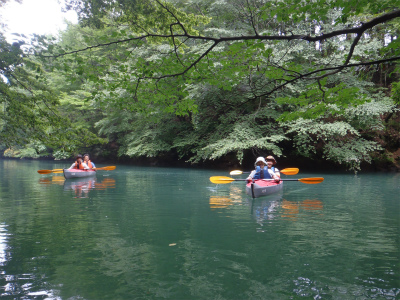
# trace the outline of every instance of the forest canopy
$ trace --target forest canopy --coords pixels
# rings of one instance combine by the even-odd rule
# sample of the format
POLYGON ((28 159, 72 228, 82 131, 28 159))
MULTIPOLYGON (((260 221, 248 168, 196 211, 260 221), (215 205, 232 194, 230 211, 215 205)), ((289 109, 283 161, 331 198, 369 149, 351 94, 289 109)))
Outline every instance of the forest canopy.
POLYGON ((56 158, 66 158, 78 152, 91 150, 98 157, 150 157, 196 163, 228 160, 235 164, 242 164, 245 159, 260 155, 271 154, 281 158, 300 157, 344 165, 347 169, 358 170, 364 161, 390 167, 399 167, 400 147, 399 109, 400 105, 399 63, 400 1, 284 1, 245 0, 221 1, 146 0, 140 1, 68 0, 64 9, 75 9, 79 15, 79 24, 71 25, 57 37, 36 36, 24 44, 10 45, 1 37, 1 74, 7 79, 0 83, 2 111, 0 122, 1 146, 5 155, 20 157, 52 156, 56 158))

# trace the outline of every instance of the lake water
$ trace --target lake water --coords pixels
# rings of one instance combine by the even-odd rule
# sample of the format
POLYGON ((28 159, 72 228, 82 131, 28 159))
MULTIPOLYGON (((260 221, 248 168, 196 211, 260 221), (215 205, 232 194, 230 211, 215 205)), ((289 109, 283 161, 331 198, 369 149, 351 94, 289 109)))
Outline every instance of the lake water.
POLYGON ((0 298, 5 299, 84 299, 88 300, 175 299, 400 299, 400 174, 367 174, 355 175, 308 173, 281 177, 286 178, 325 177, 324 183, 312 185, 292 181, 284 182, 283 193, 253 200, 246 195, 243 182, 238 181, 218 186, 209 181, 210 176, 220 175, 229 176, 229 171, 124 166, 120 165, 113 171, 98 171, 96 178, 81 180, 64 180, 61 174, 39 175, 36 170, 63 168, 70 164, 45 161, 0 160, 0 298))

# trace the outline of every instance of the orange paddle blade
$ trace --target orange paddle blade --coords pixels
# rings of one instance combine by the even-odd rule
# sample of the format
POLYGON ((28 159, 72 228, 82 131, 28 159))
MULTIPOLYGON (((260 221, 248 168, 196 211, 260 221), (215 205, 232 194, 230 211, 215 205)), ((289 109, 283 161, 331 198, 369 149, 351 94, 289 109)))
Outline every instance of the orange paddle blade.
POLYGON ((37 172, 40 174, 49 174, 53 172, 52 170, 38 170, 37 172))
POLYGON ((116 166, 105 166, 107 167, 95 168, 95 170, 105 170, 109 171, 117 169, 116 168, 116 166))
POLYGON ((297 180, 301 182, 303 183, 310 184, 318 184, 324 181, 324 178, 320 177, 316 177, 314 178, 302 178, 297 180))
POLYGON ((212 183, 219 184, 225 184, 235 181, 235 179, 229 177, 223 176, 213 176, 209 178, 212 183))
POLYGON ((294 175, 298 174, 299 170, 298 168, 286 168, 280 171, 280 173, 282 173, 286 175, 294 175))
POLYGON ((51 170, 39 170, 37 171, 39 174, 43 174, 58 173, 63 173, 63 169, 55 169, 51 170))

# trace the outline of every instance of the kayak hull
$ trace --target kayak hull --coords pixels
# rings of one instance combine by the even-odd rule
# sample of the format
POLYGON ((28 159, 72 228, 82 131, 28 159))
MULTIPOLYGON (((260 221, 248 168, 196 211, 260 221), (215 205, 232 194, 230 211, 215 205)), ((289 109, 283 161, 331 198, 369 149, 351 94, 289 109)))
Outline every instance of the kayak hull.
POLYGON ((96 171, 94 170, 89 170, 71 169, 64 169, 63 171, 65 179, 76 178, 91 177, 96 176, 96 171))
POLYGON ((283 180, 278 183, 274 181, 270 180, 255 180, 254 183, 249 183, 246 184, 246 192, 250 197, 255 198, 256 198, 273 194, 280 192, 283 188, 283 180), (252 184, 253 184, 253 192, 252 189, 252 184))

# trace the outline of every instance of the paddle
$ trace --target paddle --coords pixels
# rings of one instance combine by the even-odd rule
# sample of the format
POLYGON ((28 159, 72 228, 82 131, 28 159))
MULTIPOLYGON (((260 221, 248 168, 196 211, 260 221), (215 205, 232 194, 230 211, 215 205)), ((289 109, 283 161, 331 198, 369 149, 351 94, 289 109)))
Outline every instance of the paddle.
MULTIPOLYGON (((40 170, 36 171, 40 174, 44 174, 57 173, 63 173, 63 169, 55 169, 51 170, 40 170)), ((116 166, 107 166, 105 167, 95 168, 92 170, 104 170, 108 171, 115 170, 116 168, 116 166)))
POLYGON ((39 174, 43 174, 58 173, 63 173, 63 169, 55 169, 51 170, 39 170, 37 171, 39 174))
POLYGON ((108 171, 115 170, 116 168, 116 166, 105 166, 107 167, 94 168, 94 170, 104 170, 108 171))
MULTIPOLYGON (((299 170, 298 168, 286 168, 282 170, 280 170, 280 173, 282 173, 286 175, 294 175, 298 174, 299 170)), ((240 175, 244 173, 251 173, 249 172, 244 172, 239 170, 235 170, 230 172, 230 175, 240 175)))
MULTIPOLYGON (((219 184, 225 184, 230 183, 234 181, 249 181, 246 179, 236 179, 224 176, 214 176, 209 178, 212 183, 219 184)), ((280 179, 280 181, 299 181, 303 183, 310 184, 318 184, 320 183, 325 179, 321 177, 315 177, 314 178, 310 178, 290 179, 280 179)), ((267 181, 271 181, 275 179, 273 179, 261 179, 267 181)))

